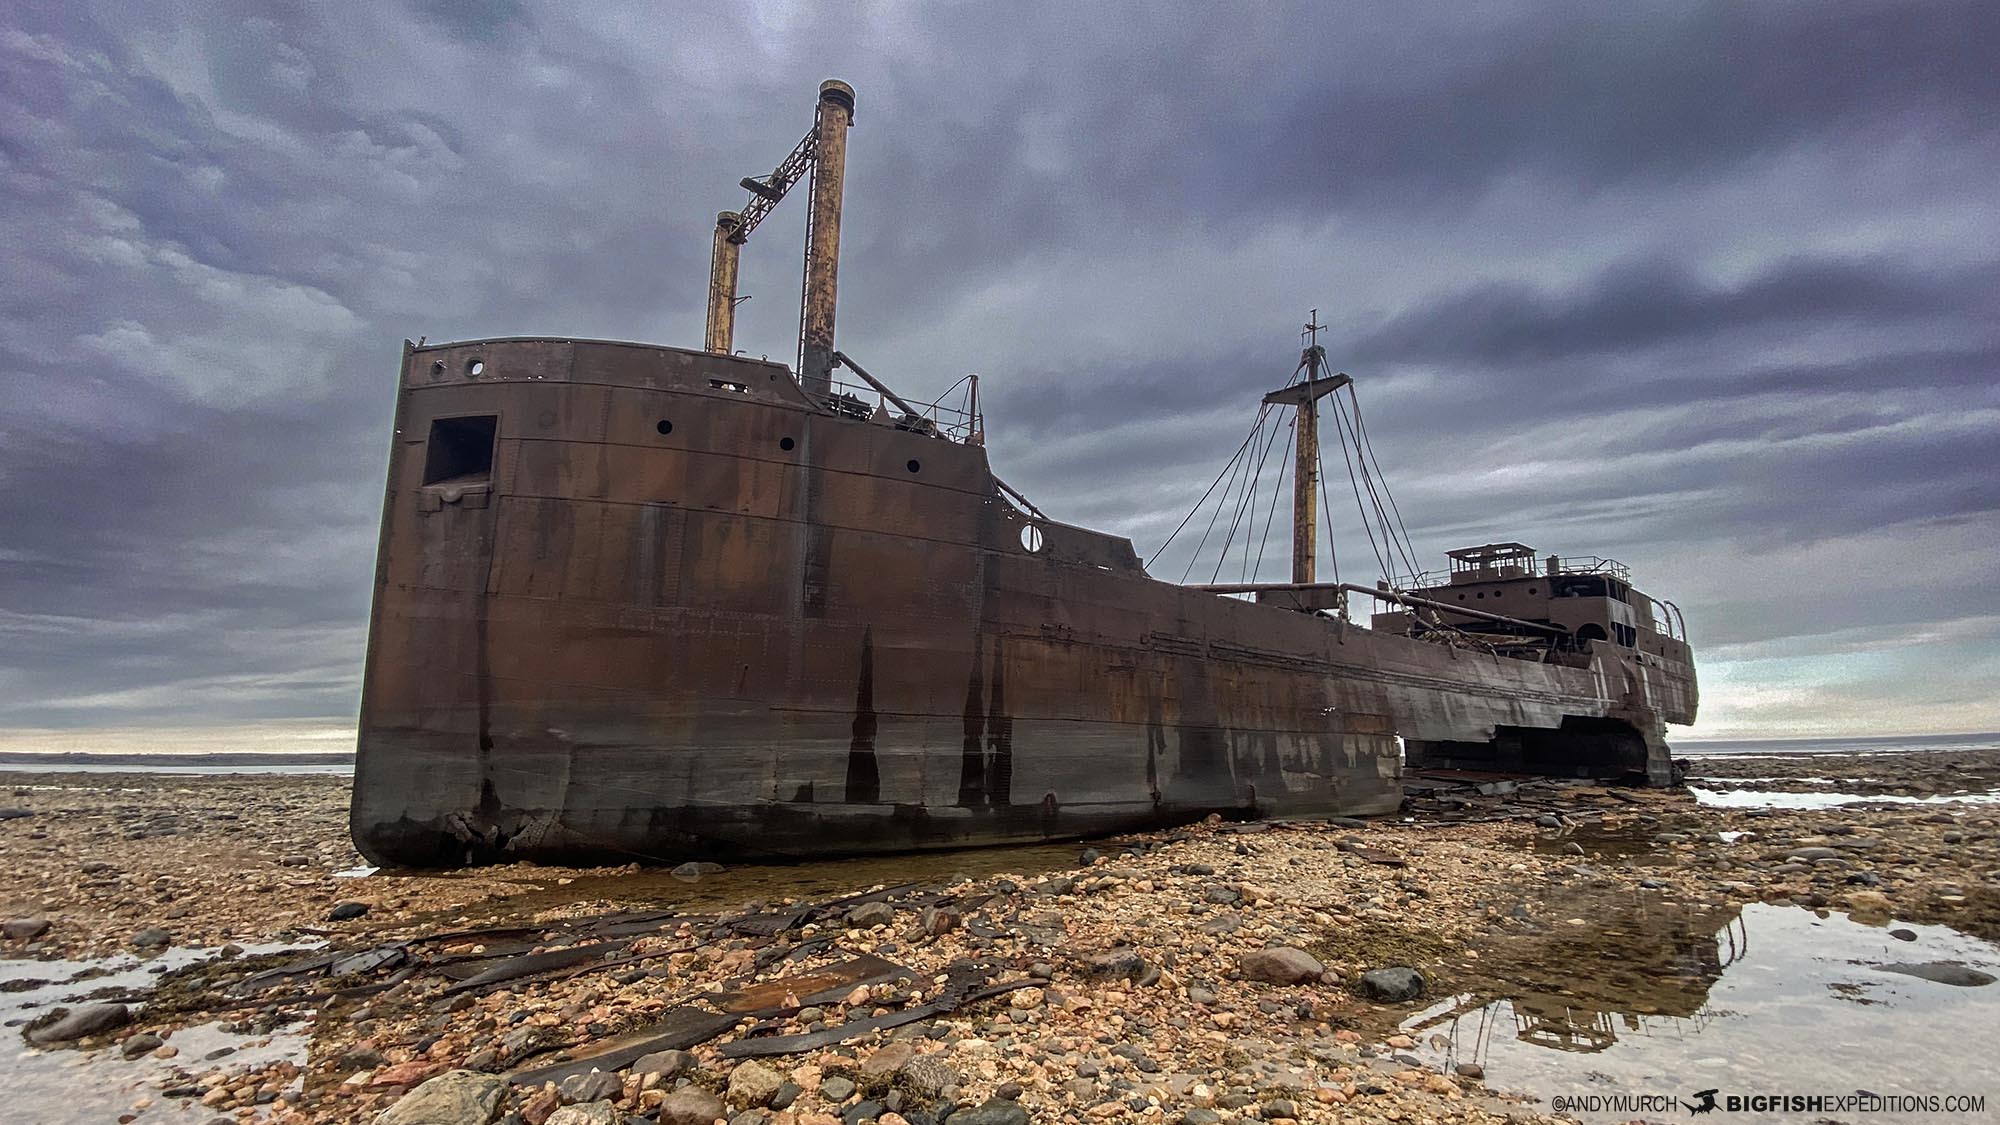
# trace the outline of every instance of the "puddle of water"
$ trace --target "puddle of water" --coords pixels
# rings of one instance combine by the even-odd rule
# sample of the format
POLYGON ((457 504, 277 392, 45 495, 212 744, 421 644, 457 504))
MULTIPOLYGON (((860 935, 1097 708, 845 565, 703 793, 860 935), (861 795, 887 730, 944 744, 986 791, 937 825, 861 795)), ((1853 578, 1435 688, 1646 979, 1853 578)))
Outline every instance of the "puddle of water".
MULTIPOLYGON (((98 997, 149 991, 163 973, 212 959, 218 950, 180 947, 146 958, 126 954, 97 961, 0 959, 0 1084, 5 1086, 7 1119, 28 1121, 111 1120, 143 1101, 152 1101, 141 1120, 211 1120, 218 1114, 187 1099, 163 1099, 160 1089, 174 1073, 201 1074, 214 1069, 245 1070, 287 1059, 304 1065, 308 1040, 303 1028, 255 1036, 223 1031, 217 1022, 175 1031, 166 1041, 180 1052, 173 1059, 123 1059, 115 1047, 88 1051, 64 1048, 45 1050, 29 1046, 21 1037, 21 1028, 48 1009, 86 1004, 98 997), (230 1053, 210 1062, 205 1056, 226 1047, 230 1053)), ((246 945, 247 955, 306 950, 321 943, 246 945)))
MULTIPOLYGON (((2000 1091, 1984 1032, 2000 1026, 2000 983, 1963 987, 1883 970, 1893 964, 1952 962, 2000 976, 2000 947, 1939 926, 1874 927, 1793 907, 1681 908, 1636 902, 1609 902, 1582 934, 1554 924, 1546 934, 1497 939, 1479 961, 1485 979, 1405 1020, 1402 1026, 1432 1065, 1480 1064, 1489 1084, 1550 1102, 1561 1096, 1662 1095, 1680 1098, 1681 1108, 1569 1107, 1584 1121, 1670 1120, 1681 1117, 1703 1089, 1729 1094, 1976 1094, 2000 1106, 2000 1091), (1889 935, 1892 927, 1916 935, 1910 942, 1889 935)), ((1890 1114, 1851 1113, 1840 1120, 1917 1120, 1890 1114)), ((1728 1120, 1785 1120, 1744 1112, 1728 1120)))
POLYGON ((1595 859, 1616 859, 1638 867, 1665 864, 1673 861, 1669 846, 1672 841, 1660 841, 1655 838, 1662 835, 1698 838, 1703 834, 1694 832, 1680 832, 1661 824, 1608 824, 1589 822, 1537 833, 1531 848, 1540 855, 1574 855, 1571 845, 1581 848, 1584 856, 1595 859))
POLYGON ((1699 805, 1722 808, 1763 808, 1809 810, 1833 808, 1856 804, 1875 803, 1928 805, 1962 803, 1967 804, 2000 804, 2000 792, 1966 793, 1920 797, 1890 794, 1864 795, 1845 793, 1810 793, 1752 790, 1734 790, 1722 791, 1689 786, 1699 805))
MULTIPOLYGON (((1831 785, 1836 783, 1833 779, 1823 778, 1780 776, 1747 776, 1743 777, 1727 776, 1706 776, 1699 779, 1731 784, 1774 783, 1816 785, 1831 785)), ((1873 778, 1852 778, 1846 780, 1871 782, 1878 780, 1873 778)))

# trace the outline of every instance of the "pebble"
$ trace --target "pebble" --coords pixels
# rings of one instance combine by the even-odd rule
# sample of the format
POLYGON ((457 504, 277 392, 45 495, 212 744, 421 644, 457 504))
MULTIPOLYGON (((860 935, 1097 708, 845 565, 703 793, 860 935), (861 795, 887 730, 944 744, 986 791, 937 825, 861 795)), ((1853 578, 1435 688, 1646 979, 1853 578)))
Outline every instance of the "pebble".
POLYGON ((709 1125, 726 1116, 725 1106, 715 1095, 697 1087, 686 1087, 668 1094, 662 1102, 656 1118, 661 1125, 709 1125))
POLYGON ((567 1106, 556 1110, 545 1120, 544 1125, 622 1125, 623 1117, 610 1100, 599 1100, 567 1106))
POLYGON ((594 1070, 584 1074, 573 1075, 563 1080, 559 1086, 559 1096, 564 1103, 579 1103, 603 1101, 617 1098, 622 1094, 623 1084, 617 1074, 594 1070))
POLYGON ((667 1050, 643 1055, 634 1061, 630 1069, 634 1073, 640 1074, 655 1073, 670 1079, 695 1067, 699 1062, 692 1053, 684 1050, 667 1050))
POLYGON ((753 1107, 761 1107, 770 1104, 780 1088, 786 1083, 786 1076, 762 1062, 750 1060, 738 1064, 730 1074, 727 1088, 729 1101, 753 1107))
POLYGON ((996 1097, 977 1106, 957 1110, 945 1119, 944 1125, 1028 1125, 1030 1118, 1026 1110, 1015 1101, 996 1097))

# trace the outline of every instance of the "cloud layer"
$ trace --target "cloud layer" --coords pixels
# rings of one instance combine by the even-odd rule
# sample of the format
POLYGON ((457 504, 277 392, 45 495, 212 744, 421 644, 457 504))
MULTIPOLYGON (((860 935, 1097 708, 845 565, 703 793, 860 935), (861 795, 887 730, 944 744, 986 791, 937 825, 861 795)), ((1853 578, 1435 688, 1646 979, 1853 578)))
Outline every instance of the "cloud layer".
MULTIPOLYGON (((16 5, 0 26, 0 726, 54 729, 345 721, 355 705, 395 363, 401 339, 540 333, 698 343, 711 218, 804 132, 818 79, 837 74, 858 88, 841 286, 841 346, 919 398, 981 371, 995 468, 1055 516, 1128 534, 1151 555, 1245 434, 1258 395, 1290 374, 1305 311, 1319 308, 1332 362, 1357 376, 1374 441, 1420 554, 1510 537, 1564 553, 1617 555, 1687 612, 1708 684, 1705 735, 2000 729, 2000 618, 1991 613, 2000 541, 2000 219, 1999 8, 1947 1, 1895 5, 1618 6, 1542 4, 1163 13, 1155 7, 779 5, 678 17, 650 4, 16 5)), ((781 359, 794 353, 800 207, 791 203, 757 234, 745 257, 740 344, 781 359)), ((1335 495, 1343 568, 1369 570, 1358 522, 1335 495)), ((1155 573, 1182 573, 1179 541, 1155 573)))

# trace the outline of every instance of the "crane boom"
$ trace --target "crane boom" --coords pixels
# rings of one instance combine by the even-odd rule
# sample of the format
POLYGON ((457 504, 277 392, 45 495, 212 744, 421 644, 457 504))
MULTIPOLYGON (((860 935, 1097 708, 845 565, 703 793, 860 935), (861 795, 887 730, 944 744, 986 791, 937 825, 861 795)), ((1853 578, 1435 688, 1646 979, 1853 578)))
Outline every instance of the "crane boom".
POLYGON ((763 181, 748 176, 739 183, 751 193, 749 201, 740 212, 741 221, 729 240, 741 245, 791 188, 808 170, 816 155, 817 126, 807 134, 763 181))

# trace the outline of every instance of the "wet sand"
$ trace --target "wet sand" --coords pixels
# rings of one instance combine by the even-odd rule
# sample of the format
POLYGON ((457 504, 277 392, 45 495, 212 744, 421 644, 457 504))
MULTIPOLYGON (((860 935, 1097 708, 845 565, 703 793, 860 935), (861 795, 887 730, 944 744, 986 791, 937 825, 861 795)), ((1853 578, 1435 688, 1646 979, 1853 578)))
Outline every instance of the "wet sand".
MULTIPOLYGON (((1853 758, 1708 759, 1694 769, 1710 792, 1831 792, 1905 800, 1816 809, 1711 808, 1686 794, 1532 784, 1512 793, 1443 792, 1368 825, 1212 825, 1112 842, 720 871, 688 881, 655 869, 485 868, 467 872, 350 874, 362 863, 345 838, 345 778, 283 775, 4 774, 0 848, 0 914, 13 934, 0 954, 28 961, 152 953, 162 935, 169 949, 275 944, 365 950, 394 940, 505 925, 523 932, 421 945, 425 962, 398 980, 387 968, 231 996, 252 971, 288 958, 201 958, 118 1024, 65 1047, 0 1061, 0 1074, 60 1057, 64 1082, 103 1093, 89 1119, 161 1119, 370 1120, 434 1076, 462 1069, 489 1076, 556 1063, 730 987, 802 975, 868 953, 908 973, 820 1004, 790 1005, 729 1027, 662 1072, 628 1072, 565 1090, 454 1078, 530 1125, 709 1112, 755 1125, 824 1125, 833 1120, 1002 1122, 1021 1109, 1038 1121, 1474 1121, 1541 1117, 1547 1107, 1494 1093, 1463 1054, 1437 1046, 1438 1029, 1398 1026, 1454 996, 1474 1010, 1501 997, 1580 992, 1602 1011, 1693 1011, 1721 973, 1687 968, 1686 949, 1714 948, 1749 903, 1846 915, 1859 924, 1911 923, 2000 939, 2000 805, 1906 802, 2000 785, 2000 750, 1853 758), (746 1064, 723 1056, 740 1039, 830 1030, 936 999, 944 976, 976 964, 987 987, 1021 986, 894 1029, 746 1064), (612 912, 627 912, 613 965, 457 992, 444 962, 594 942, 612 912), (760 934, 732 928, 732 919, 911 882, 884 902, 760 934), (1379 1004, 1360 995, 1362 973, 1401 965, 1427 978, 1421 998, 1379 1004), (256 1055, 201 1058, 218 1023, 256 1055), (1580 967, 1608 952, 1626 971, 1608 984, 1580 967), (1298 951, 1287 967, 1253 955, 1270 945, 1298 951)), ((57 1000, 52 986, 39 1008, 6 1008, 12 1036, 57 1000)))

